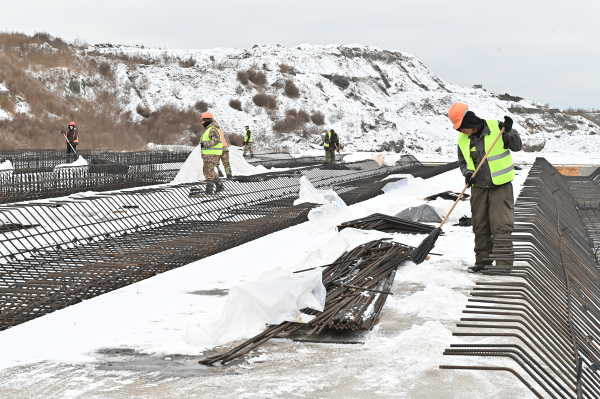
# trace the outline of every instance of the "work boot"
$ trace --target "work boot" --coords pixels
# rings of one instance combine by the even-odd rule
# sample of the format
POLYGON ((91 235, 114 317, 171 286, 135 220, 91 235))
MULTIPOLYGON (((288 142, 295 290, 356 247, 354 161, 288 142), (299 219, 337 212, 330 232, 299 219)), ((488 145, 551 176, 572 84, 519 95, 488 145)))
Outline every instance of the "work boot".
POLYGON ((222 182, 218 181, 216 183, 216 187, 215 194, 223 190, 224 188, 224 186, 222 182))
POLYGON ((208 183, 210 184, 207 184, 205 192, 207 194, 213 194, 214 192, 214 185, 212 183, 208 183))
POLYGON ((487 265, 480 264, 476 264, 472 267, 470 267, 466 270, 470 273, 473 273, 480 272, 483 270, 485 270, 485 266, 487 265))
POLYGON ((251 157, 252 158, 254 158, 254 154, 252 152, 251 157))
POLYGON ((232 172, 230 167, 226 167, 225 170, 225 172, 228 180, 229 179, 232 177, 232 172))

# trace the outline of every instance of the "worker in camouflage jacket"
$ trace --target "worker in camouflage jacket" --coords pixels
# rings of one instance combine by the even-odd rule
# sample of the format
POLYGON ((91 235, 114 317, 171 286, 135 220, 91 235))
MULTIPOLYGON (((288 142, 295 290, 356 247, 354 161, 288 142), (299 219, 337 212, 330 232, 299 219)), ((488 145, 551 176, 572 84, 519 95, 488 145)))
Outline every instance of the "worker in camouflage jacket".
POLYGON ((205 112, 202 116, 202 123, 205 129, 201 139, 203 167, 203 173, 205 178, 208 182, 206 190, 207 195, 219 192, 224 188, 223 184, 219 179, 216 171, 223 152, 223 145, 221 139, 219 126, 210 112, 205 112))
POLYGON ((503 123, 496 120, 485 120, 478 117, 464 103, 455 103, 450 109, 448 115, 453 124, 454 129, 459 131, 457 141, 458 158, 460 169, 465 179, 465 183, 471 187, 471 198, 472 224, 475 237, 475 266, 467 268, 469 272, 479 272, 492 264, 491 256, 493 251, 497 254, 504 255, 505 259, 497 259, 495 265, 512 266, 513 262, 509 259, 512 251, 512 243, 501 239, 510 235, 514 229, 514 196, 512 182, 515 176, 515 169, 511 153, 522 150, 522 141, 510 117, 505 116, 503 123), (473 179, 475 171, 489 150, 489 155, 473 179), (498 137, 496 144, 492 145, 498 137))
POLYGON ((337 133, 332 129, 325 134, 324 144, 326 163, 336 163, 336 159, 335 152, 339 150, 339 139, 337 133))

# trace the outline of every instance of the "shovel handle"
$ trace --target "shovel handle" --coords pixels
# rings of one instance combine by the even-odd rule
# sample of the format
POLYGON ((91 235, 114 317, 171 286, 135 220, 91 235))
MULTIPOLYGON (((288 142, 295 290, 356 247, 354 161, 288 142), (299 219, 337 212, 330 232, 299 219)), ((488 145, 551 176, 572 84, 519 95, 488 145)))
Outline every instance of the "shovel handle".
POLYGON ((75 154, 77 154, 76 151, 72 145, 71 142, 70 143, 65 133, 64 132, 62 133, 66 140, 69 145, 75 154))
MULTIPOLYGON (((488 157, 491 151, 494 147, 499 139, 503 134, 506 128, 502 128, 502 129, 490 148, 487 152, 482 160, 479 164, 472 176, 472 178, 475 177, 478 172, 488 157)), ((443 226, 458 203, 461 199, 465 192, 470 185, 467 183, 460 194, 450 210, 439 226, 440 229, 443 226)))

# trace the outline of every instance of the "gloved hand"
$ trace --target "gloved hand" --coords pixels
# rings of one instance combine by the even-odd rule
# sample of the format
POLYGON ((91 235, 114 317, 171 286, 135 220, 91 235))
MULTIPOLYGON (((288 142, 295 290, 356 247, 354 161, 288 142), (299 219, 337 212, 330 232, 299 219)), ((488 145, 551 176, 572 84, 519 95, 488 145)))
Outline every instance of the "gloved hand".
POLYGON ((201 148, 204 148, 204 144, 202 141, 200 144, 201 148))
POLYGON ((472 176, 475 173, 470 171, 466 173, 465 178, 465 184, 467 184, 469 188, 470 187, 475 183, 475 181, 472 176))
POLYGON ((66 134, 66 132, 65 131, 61 131, 61 134, 66 134))
POLYGON ((505 131, 502 135, 503 145, 504 143, 503 148, 505 149, 509 149, 509 134, 505 131))
POLYGON ((504 125, 505 132, 510 132, 512 128, 513 124, 513 120, 510 117, 506 116, 504 118, 504 122, 503 127, 504 125))

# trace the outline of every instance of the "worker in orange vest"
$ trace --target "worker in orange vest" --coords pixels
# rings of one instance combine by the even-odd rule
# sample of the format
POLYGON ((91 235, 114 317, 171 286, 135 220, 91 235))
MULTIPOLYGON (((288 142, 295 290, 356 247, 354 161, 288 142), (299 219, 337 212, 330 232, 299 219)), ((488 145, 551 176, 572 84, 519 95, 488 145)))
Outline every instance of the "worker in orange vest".
POLYGON ((79 141, 78 138, 78 131, 76 127, 76 123, 73 121, 71 121, 67 130, 67 132, 63 131, 61 132, 65 137, 67 145, 67 153, 77 152, 76 151, 76 147, 79 141))

